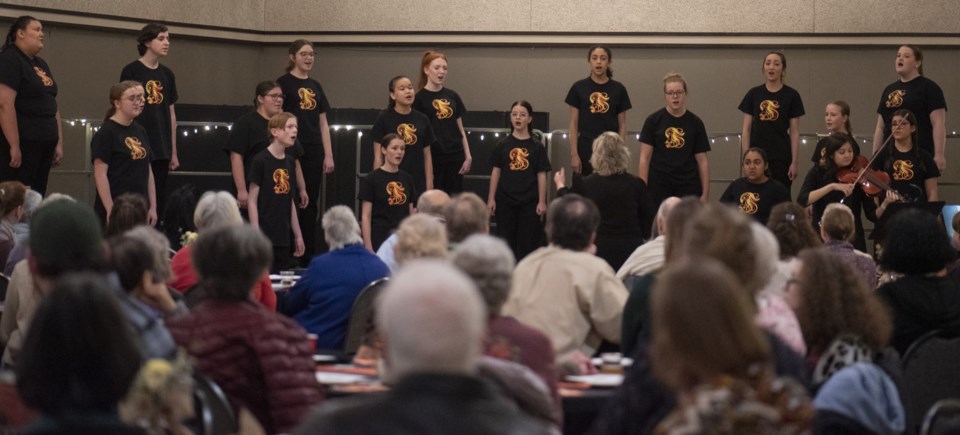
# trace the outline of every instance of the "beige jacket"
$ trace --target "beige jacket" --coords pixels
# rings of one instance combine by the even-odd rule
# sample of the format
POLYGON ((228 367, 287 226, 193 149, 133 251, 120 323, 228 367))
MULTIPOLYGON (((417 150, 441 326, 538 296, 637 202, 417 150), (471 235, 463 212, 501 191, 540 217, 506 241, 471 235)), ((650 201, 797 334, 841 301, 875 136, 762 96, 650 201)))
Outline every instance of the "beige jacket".
POLYGON ((15 365, 16 360, 25 340, 27 329, 34 315, 44 298, 42 294, 34 284, 27 261, 23 259, 15 267, 8 288, 3 314, 0 318, 0 342, 7 344, 2 359, 4 365, 11 366, 15 365))

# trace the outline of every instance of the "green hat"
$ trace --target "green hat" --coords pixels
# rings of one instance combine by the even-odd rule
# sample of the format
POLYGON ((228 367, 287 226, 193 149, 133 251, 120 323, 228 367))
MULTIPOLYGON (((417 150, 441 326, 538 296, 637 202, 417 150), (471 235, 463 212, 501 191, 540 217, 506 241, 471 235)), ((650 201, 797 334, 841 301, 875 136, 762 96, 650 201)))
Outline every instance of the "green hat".
POLYGON ((39 208, 32 219, 29 241, 30 254, 45 264, 61 264, 85 258, 103 256, 102 237, 100 222, 90 207, 73 201, 54 201, 39 208))

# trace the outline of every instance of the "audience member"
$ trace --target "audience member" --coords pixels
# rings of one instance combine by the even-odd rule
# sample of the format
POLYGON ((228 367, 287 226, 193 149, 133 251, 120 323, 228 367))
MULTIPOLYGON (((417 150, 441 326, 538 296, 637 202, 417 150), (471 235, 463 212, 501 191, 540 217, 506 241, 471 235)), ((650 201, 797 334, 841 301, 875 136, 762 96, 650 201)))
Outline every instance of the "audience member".
POLYGON ((360 227, 352 211, 346 206, 340 205, 330 208, 321 218, 325 240, 331 251, 313 258, 301 278, 285 296, 283 306, 284 313, 294 319, 309 332, 317 335, 317 349, 343 350, 347 326, 354 301, 363 289, 372 282, 389 275, 389 270, 379 258, 365 249, 360 232, 360 227))
MULTIPOLYGON (((27 189, 25 194, 22 214, 19 222, 14 226, 15 242, 7 258, 3 272, 9 278, 16 264, 26 258, 31 223, 33 215, 44 199, 39 193, 31 189, 27 189)), ((69 197, 65 195, 57 193, 48 195, 49 199, 69 197)))
POLYGON ((877 285, 877 278, 876 262, 867 254, 855 249, 851 242, 855 234, 856 228, 852 211, 846 205, 839 203, 830 203, 823 212, 820 230, 820 235, 824 242, 824 246, 838 258, 852 266, 859 276, 863 278, 870 289, 875 289, 877 285))
POLYGON ((295 433, 300 434, 359 434, 380 433, 403 434, 446 433, 468 434, 548 433, 548 428, 522 414, 507 400, 477 376, 485 328, 486 313, 478 291, 468 278, 448 265, 431 261, 422 261, 402 268, 385 290, 377 305, 377 325, 385 336, 386 348, 381 378, 393 386, 387 394, 330 402, 307 420, 295 433))
POLYGON ((271 264, 272 244, 258 229, 246 225, 217 227, 203 231, 193 246, 194 261, 204 297, 189 313, 168 322, 168 328, 177 344, 185 348, 193 358, 196 370, 216 382, 224 391, 235 408, 249 410, 268 433, 288 432, 300 422, 309 408, 322 400, 323 395, 316 381, 311 345, 304 330, 292 320, 271 312, 249 299, 253 286, 271 264))
POLYGON ((16 232, 15 227, 21 220, 24 210, 24 202, 27 189, 23 184, 18 181, 5 181, 0 184, 0 262, 6 263, 8 257, 16 243, 16 232))
MULTIPOLYGON (((450 198, 448 194, 441 190, 432 189, 423 193, 418 200, 415 212, 433 216, 443 220, 444 218, 444 208, 446 203, 450 198)), ((398 267, 394 255, 394 247, 397 242, 397 236, 395 232, 387 238, 377 251, 377 256, 390 268, 391 272, 396 272, 398 267)))
POLYGON ((897 213, 887 222, 888 233, 879 265, 885 270, 905 275, 898 280, 881 285, 878 290, 879 295, 885 300, 892 311, 894 324, 892 344, 902 356, 914 341, 927 332, 938 329, 954 335, 960 334, 960 284, 946 277, 946 267, 955 257, 944 228, 932 215, 920 210, 908 209, 897 213))
POLYGON ((189 183, 181 186, 171 192, 165 199, 164 210, 159 210, 162 214, 158 225, 168 239, 172 250, 179 251, 184 245, 184 241, 189 232, 197 232, 194 220, 195 211, 201 192, 194 184, 189 183))
POLYGON ((780 246, 780 263, 778 267, 778 271, 771 279, 770 285, 772 289, 782 289, 791 276, 796 265, 796 257, 802 250, 821 246, 821 240, 815 231, 806 210, 797 203, 788 202, 775 205, 771 210, 767 225, 778 241, 780 246))
MULTIPOLYGON (((18 391, 24 403, 40 412, 41 417, 19 433, 32 434, 146 434, 140 429, 127 426, 117 417, 117 404, 126 394, 139 369, 141 357, 134 338, 128 329, 123 327, 125 321, 106 281, 100 276, 92 274, 70 274, 57 281, 45 302, 40 305, 25 341, 16 371, 18 391)), ((99 224, 91 208, 89 214, 99 235, 99 224)))
POLYGON ((607 262, 593 255, 597 228, 600 222, 599 211, 592 201, 576 194, 568 194, 553 201, 548 208, 546 229, 549 245, 535 251, 523 259, 515 269, 510 294, 503 308, 503 313, 514 317, 520 322, 544 332, 552 341, 561 370, 572 372, 582 371, 603 340, 619 344, 621 320, 627 291, 607 262))
POLYGON ((758 309, 756 324, 762 328, 773 333, 800 355, 806 355, 806 347, 798 320, 795 314, 784 298, 782 285, 778 288, 771 286, 771 278, 778 272, 779 262, 779 246, 775 237, 765 226, 754 220, 750 226, 754 242, 757 249, 757 258, 756 272, 765 284, 756 294, 755 298, 758 309))
POLYGON ((629 276, 638 276, 656 272, 662 268, 664 261, 664 252, 666 236, 667 217, 674 205, 680 202, 680 198, 674 197, 668 197, 661 204, 657 212, 651 234, 654 238, 639 246, 626 260, 617 272, 617 278, 624 280, 629 276))
POLYGON ((472 234, 489 234, 490 217, 489 210, 483 200, 475 194, 470 192, 465 192, 456 195, 449 199, 444 206, 444 215, 449 243, 451 249, 472 234))
POLYGON ((0 340, 5 346, 2 362, 7 367, 15 367, 29 326, 39 305, 49 295, 55 280, 65 273, 83 271, 106 272, 106 265, 99 220, 89 206, 70 201, 57 200, 44 205, 36 213, 33 219, 27 259, 17 264, 9 284, 3 315, 0 319, 0 340))
POLYGON ((125 193, 116 197, 111 208, 108 220, 105 227, 104 237, 107 238, 122 234, 136 226, 148 224, 148 202, 143 196, 135 193, 125 193))
POLYGON ((412 260, 423 258, 446 258, 448 247, 447 230, 443 223, 435 217, 424 214, 415 214, 404 219, 396 231, 397 241, 394 247, 394 257, 399 267, 412 260))

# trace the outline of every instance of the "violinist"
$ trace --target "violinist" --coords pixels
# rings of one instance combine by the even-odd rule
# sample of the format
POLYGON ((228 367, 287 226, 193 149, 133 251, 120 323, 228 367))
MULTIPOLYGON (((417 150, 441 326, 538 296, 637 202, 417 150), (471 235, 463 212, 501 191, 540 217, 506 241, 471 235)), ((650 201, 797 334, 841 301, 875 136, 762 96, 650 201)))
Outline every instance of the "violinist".
POLYGON ((798 197, 798 202, 804 206, 813 206, 813 225, 819 233, 821 219, 825 209, 828 204, 841 202, 849 207, 854 214, 855 228, 854 247, 862 251, 866 251, 866 246, 861 215, 861 209, 870 221, 876 222, 876 203, 866 195, 862 188, 854 184, 852 180, 845 178, 846 183, 839 180, 838 175, 852 170, 859 154, 859 147, 845 135, 831 135, 824 139, 825 145, 824 164, 812 167, 805 178, 798 197))
POLYGON ((892 192, 888 191, 877 211, 878 216, 882 215, 889 203, 900 201, 911 202, 915 201, 924 202, 932 202, 938 200, 938 188, 937 183, 940 172, 933 158, 929 153, 918 146, 917 139, 917 121, 915 115, 908 110, 902 109, 893 113, 891 124, 894 143, 881 150, 881 154, 875 159, 874 166, 889 175, 892 192))

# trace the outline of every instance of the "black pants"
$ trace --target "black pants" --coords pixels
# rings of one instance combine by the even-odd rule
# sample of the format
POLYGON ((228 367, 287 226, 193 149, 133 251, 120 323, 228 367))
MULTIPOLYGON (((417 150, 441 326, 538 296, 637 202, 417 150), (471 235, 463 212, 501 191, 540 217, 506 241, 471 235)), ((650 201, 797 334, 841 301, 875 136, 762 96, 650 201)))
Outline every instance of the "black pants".
POLYGON ((658 182, 656 175, 652 173, 648 176, 650 182, 648 185, 650 195, 653 200, 658 206, 667 198, 673 196, 680 198, 687 196, 694 196, 698 197, 702 195, 702 186, 699 179, 694 182, 697 184, 677 185, 672 185, 668 183, 658 182))
POLYGON ((164 218, 166 202, 167 195, 166 184, 169 172, 170 160, 155 160, 151 162, 151 166, 155 183, 156 209, 159 217, 164 218))
POLYGON ((541 219, 536 213, 536 202, 516 206, 507 204, 498 198, 496 206, 495 217, 497 235, 504 239, 513 252, 517 261, 519 261, 531 252, 543 245, 544 231, 541 219))
POLYGON ((464 177, 459 172, 465 160, 465 156, 463 153, 449 154, 438 153, 432 154, 432 159, 434 178, 434 188, 445 192, 452 196, 463 191, 463 181, 464 177))
POLYGON ((768 163, 770 175, 770 178, 778 181, 784 185, 789 192, 791 189, 792 181, 789 179, 788 174, 790 163, 788 160, 769 160, 768 163))
POLYGON ((592 155, 592 145, 594 138, 579 137, 577 141, 577 152, 581 162, 581 176, 585 177, 593 173, 593 168, 590 162, 592 155))
POLYGON ((270 273, 278 273, 284 270, 289 270, 293 266, 292 261, 292 256, 293 246, 273 246, 273 263, 270 269, 270 273))
POLYGON ((0 145, 0 181, 19 181, 44 196, 45 194, 57 140, 43 141, 33 141, 21 140, 20 146, 21 154, 21 166, 17 168, 10 168, 10 148, 5 138, 0 145))
POLYGON ((298 205, 297 209, 298 219, 304 241, 305 249, 304 255, 300 259, 301 266, 305 268, 316 253, 317 224, 320 206, 319 205, 323 172, 323 166, 324 154, 322 145, 310 145, 304 144, 304 154, 300 159, 300 163, 303 173, 309 202, 306 208, 299 208, 299 198, 294 199, 298 205))

